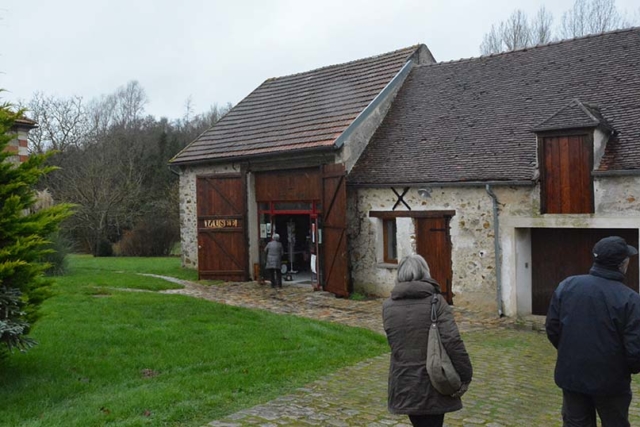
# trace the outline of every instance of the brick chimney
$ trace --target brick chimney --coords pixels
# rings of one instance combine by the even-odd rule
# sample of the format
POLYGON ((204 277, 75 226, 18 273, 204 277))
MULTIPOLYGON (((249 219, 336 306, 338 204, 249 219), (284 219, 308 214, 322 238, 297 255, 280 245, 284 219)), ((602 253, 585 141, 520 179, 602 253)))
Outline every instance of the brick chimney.
POLYGON ((35 121, 23 117, 16 120, 13 125, 12 130, 16 135, 14 139, 10 142, 6 149, 13 154, 9 159, 11 161, 15 163, 21 163, 27 160, 28 156, 28 132, 37 126, 35 121))

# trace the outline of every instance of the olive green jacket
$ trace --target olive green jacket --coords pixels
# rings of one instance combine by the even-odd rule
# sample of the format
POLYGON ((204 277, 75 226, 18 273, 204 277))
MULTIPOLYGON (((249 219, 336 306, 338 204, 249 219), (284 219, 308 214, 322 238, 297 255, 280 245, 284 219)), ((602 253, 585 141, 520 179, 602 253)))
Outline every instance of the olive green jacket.
MULTIPOLYGON (((431 322, 430 316, 432 297, 434 293, 440 293, 440 288, 437 282, 431 280, 427 281, 397 283, 391 293, 391 297, 383 303, 383 317, 384 327, 391 350, 388 390, 388 408, 391 413, 415 415, 441 414, 462 409, 462 403, 459 397, 444 396, 432 387, 426 369, 427 341, 431 322)), ((441 298, 437 308, 438 316, 438 326, 443 344, 464 384, 472 380, 472 367, 470 359, 460 335, 450 307, 441 298)))

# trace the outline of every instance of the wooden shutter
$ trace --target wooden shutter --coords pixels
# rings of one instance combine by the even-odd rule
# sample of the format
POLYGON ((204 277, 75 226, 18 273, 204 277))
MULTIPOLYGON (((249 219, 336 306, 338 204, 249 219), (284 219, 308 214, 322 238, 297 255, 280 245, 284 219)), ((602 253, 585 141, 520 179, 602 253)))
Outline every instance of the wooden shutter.
POLYGON ((198 261, 199 279, 206 279, 232 281, 248 281, 248 245, 246 227, 246 188, 244 175, 236 174, 221 174, 198 177, 196 184, 197 193, 198 261))
POLYGON ((591 173, 593 168, 593 151, 591 137, 587 135, 574 135, 572 136, 557 136, 543 137, 541 141, 541 193, 541 207, 542 213, 560 214, 581 213, 594 213, 593 185, 591 173))
POLYGON ((344 164, 330 164, 322 166, 323 197, 322 208, 323 214, 322 239, 324 262, 324 289, 339 296, 349 297, 349 291, 346 225, 346 174, 344 164))

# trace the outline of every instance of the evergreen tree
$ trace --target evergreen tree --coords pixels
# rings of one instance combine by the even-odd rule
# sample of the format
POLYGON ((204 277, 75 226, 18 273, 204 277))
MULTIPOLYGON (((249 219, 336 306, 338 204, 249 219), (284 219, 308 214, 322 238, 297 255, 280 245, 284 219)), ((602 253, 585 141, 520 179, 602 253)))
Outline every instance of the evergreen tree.
POLYGON ((25 350, 34 345, 35 341, 26 336, 37 317, 38 306, 49 296, 50 279, 45 278, 44 272, 49 266, 42 262, 43 256, 52 250, 47 248, 49 242, 46 237, 56 231, 61 221, 71 214, 70 205, 57 205, 34 212, 30 210, 36 202, 35 186, 42 177, 54 169, 44 164, 48 155, 32 155, 24 163, 16 164, 7 159, 12 154, 7 152, 6 148, 15 135, 12 131, 12 126, 22 112, 12 112, 8 104, 0 104, 0 351, 16 349, 25 350))

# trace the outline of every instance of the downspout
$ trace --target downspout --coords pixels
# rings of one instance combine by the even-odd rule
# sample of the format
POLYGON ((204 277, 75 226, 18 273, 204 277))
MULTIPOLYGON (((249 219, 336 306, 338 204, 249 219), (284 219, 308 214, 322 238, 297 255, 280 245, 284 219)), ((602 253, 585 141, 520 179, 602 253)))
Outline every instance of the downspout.
POLYGON ((498 314, 499 317, 504 317, 501 293, 502 289, 501 264, 501 255, 499 239, 499 228, 498 205, 498 201, 496 196, 492 190, 491 185, 487 184, 485 188, 487 192, 492 199, 493 205, 493 216, 494 238, 494 248, 496 264, 496 299, 498 314))

